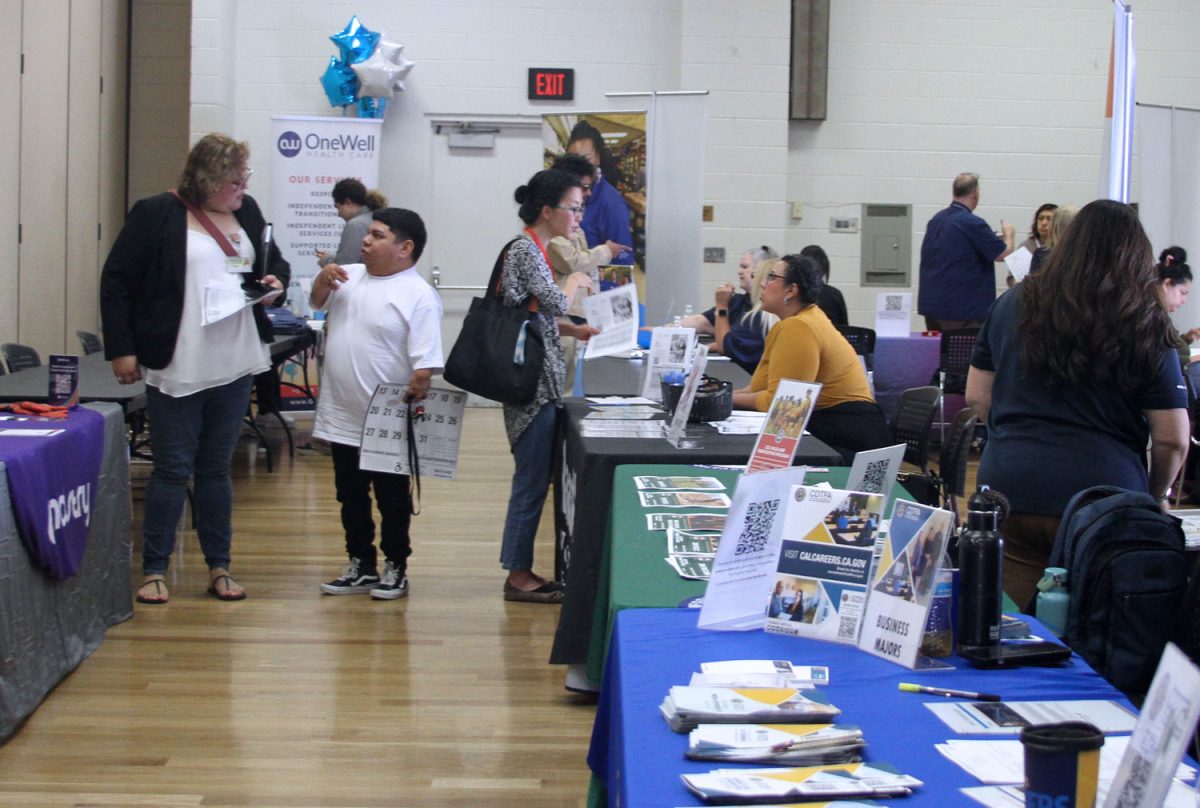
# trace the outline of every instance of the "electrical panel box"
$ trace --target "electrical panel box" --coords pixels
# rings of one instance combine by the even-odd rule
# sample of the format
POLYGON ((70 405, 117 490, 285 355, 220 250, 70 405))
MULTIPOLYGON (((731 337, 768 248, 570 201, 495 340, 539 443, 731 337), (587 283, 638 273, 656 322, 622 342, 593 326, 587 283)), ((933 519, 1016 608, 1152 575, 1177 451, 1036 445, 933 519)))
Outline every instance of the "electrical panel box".
POLYGON ((860 267, 860 281, 862 286, 908 287, 911 283, 912 245, 912 205, 900 204, 870 204, 862 205, 860 237, 861 250, 860 267))

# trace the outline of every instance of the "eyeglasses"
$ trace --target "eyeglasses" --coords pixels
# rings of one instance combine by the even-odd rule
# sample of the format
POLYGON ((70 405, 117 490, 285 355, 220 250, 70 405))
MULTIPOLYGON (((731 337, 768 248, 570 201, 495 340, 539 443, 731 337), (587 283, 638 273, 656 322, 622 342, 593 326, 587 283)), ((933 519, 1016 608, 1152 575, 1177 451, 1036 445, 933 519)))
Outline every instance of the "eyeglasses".
POLYGON ((595 183, 581 183, 581 189, 585 192, 590 191, 593 187, 595 183))
POLYGON ((783 275, 772 272, 768 272, 764 279, 764 285, 771 282, 775 280, 786 280, 786 275, 783 275))
POLYGON ((254 173, 254 169, 251 168, 247 170, 246 174, 242 178, 234 180, 230 180, 230 184, 232 184, 235 189, 243 189, 247 187, 250 180, 254 173))
POLYGON ((554 208, 569 211, 577 217, 582 217, 585 209, 581 206, 568 206, 556 205, 554 208))

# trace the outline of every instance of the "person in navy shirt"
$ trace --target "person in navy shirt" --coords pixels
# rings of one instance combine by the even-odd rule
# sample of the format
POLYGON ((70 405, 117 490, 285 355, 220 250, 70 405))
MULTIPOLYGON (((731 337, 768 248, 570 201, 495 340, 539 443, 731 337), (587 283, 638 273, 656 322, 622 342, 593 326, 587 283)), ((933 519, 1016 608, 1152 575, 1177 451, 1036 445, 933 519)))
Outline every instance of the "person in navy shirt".
MULTIPOLYGON (((597 168, 597 175, 591 189, 591 196, 586 205, 582 226, 589 247, 593 248, 611 242, 621 245, 633 245, 630 223, 630 210, 623 196, 611 183, 618 175, 618 170, 608 151, 598 130, 586 121, 579 121, 571 131, 566 152, 582 155, 597 168)), ((613 256, 613 264, 632 264, 634 260, 631 249, 613 256)))
POLYGON ((926 328, 932 332, 979 326, 995 298, 996 286, 994 262, 1003 260, 1014 248, 1014 226, 1001 220, 1003 239, 994 234, 985 221, 973 213, 979 202, 979 178, 977 174, 963 173, 956 177, 952 185, 953 200, 949 207, 937 213, 928 223, 922 245, 919 275, 918 312, 925 316, 926 328))

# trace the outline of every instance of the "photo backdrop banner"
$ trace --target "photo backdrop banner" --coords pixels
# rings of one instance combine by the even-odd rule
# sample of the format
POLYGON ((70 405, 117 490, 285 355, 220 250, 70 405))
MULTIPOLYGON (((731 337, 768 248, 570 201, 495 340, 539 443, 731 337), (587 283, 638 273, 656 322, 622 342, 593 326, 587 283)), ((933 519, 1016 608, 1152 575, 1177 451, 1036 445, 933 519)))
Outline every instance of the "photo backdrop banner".
POLYGON ((344 223, 335 210, 331 194, 334 185, 343 178, 356 177, 370 190, 378 185, 382 120, 342 117, 296 116, 272 116, 272 161, 271 200, 268 219, 274 224, 274 237, 284 257, 291 265, 293 279, 312 278, 319 269, 313 250, 336 251, 344 223))

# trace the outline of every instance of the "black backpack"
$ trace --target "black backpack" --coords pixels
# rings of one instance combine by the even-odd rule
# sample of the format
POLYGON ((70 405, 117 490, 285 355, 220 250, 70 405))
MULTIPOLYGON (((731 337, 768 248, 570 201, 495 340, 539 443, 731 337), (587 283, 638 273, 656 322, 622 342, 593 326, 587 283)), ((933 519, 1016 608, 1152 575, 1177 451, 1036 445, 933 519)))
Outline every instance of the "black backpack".
POLYGON ((1110 486, 1096 486, 1077 493, 1067 506, 1054 543, 1049 565, 1067 568, 1070 598, 1065 639, 1075 652, 1110 683, 1131 697, 1143 695, 1148 689, 1166 642, 1171 638, 1175 619, 1187 588, 1187 566, 1184 553, 1185 542, 1180 520, 1164 513, 1151 495, 1110 486))

